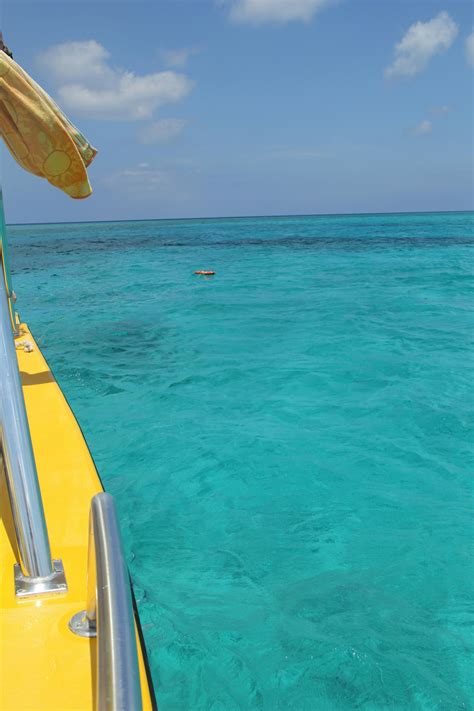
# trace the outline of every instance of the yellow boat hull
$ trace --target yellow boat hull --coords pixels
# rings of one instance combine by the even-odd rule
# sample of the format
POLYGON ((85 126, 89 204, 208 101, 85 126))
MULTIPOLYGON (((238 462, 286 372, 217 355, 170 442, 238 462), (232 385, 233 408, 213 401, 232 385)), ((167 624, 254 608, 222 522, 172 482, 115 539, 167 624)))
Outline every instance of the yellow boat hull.
MULTIPOLYGON (((68 587, 67 594, 19 600, 14 593, 13 565, 19 560, 3 469, 0 462, 0 613, 1 617, 0 674, 0 707, 1 711, 35 710, 54 711, 87 710, 95 708, 96 676, 96 639, 78 637, 69 630, 68 623, 73 615, 86 607, 87 561, 90 503, 93 496, 103 490, 98 474, 79 426, 47 363, 27 327, 22 324, 22 335, 15 340, 17 344, 26 340, 33 344, 33 351, 17 350, 20 373, 53 557, 63 561, 68 587)), ((146 656, 137 631, 137 641, 143 702, 143 709, 155 708, 145 666, 146 656)))

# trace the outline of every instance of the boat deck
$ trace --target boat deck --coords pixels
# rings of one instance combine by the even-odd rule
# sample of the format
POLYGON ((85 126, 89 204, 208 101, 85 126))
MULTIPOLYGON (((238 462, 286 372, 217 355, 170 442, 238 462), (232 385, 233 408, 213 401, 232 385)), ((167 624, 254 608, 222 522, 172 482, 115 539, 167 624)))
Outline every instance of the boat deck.
MULTIPOLYGON (((13 564, 18 561, 13 522, 10 510, 3 467, 0 463, 0 607, 1 623, 0 668, 1 672, 0 707, 1 711, 12 711, 21 708, 31 710, 64 711, 95 708, 96 670, 96 639, 78 637, 69 630, 68 623, 72 615, 86 607, 87 561, 90 503, 93 496, 102 491, 100 480, 84 439, 73 414, 27 326, 22 325, 23 333, 15 342, 30 341, 33 345, 33 351, 17 350, 24 395, 53 557, 62 559, 68 586, 68 594, 19 600, 14 593, 13 564)), ((137 639, 144 710, 152 708, 141 645, 137 639)))

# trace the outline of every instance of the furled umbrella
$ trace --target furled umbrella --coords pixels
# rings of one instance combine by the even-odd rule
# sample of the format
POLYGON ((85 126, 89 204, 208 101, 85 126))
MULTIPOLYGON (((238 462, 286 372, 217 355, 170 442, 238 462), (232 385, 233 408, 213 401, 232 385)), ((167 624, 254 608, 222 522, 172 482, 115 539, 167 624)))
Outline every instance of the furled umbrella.
POLYGON ((0 132, 9 150, 20 165, 28 171, 47 180, 73 198, 79 199, 88 197, 93 192, 87 174, 87 169, 97 152, 79 131, 67 118, 51 98, 13 59, 1 39, 0 60, 0 132))

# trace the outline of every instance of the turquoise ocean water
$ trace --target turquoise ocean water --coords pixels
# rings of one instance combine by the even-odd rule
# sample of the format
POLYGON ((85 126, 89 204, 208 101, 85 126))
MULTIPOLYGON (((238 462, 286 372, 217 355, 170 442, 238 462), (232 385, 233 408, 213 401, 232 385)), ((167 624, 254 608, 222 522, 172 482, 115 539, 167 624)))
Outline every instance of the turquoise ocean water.
POLYGON ((29 322, 81 424, 106 487, 116 498, 161 711, 413 709, 432 710, 474 709, 473 648, 472 380, 473 372, 473 213, 433 214, 266 218, 16 226, 9 228, 14 284, 22 317, 29 322), (194 269, 216 269, 215 278, 195 277, 194 269))

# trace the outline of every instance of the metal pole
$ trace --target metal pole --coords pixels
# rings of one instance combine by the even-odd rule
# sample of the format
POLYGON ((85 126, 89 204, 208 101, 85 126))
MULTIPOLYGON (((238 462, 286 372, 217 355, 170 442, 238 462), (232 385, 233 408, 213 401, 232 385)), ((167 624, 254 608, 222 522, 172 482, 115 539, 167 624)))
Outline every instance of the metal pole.
POLYGON ((3 269, 5 284, 6 284, 7 296, 9 307, 12 330, 15 335, 19 334, 18 326, 16 322, 16 314, 14 304, 14 296, 12 286, 11 276, 9 267, 8 250, 8 246, 6 236, 5 224, 3 206, 3 197, 1 187, 0 188, 0 262, 3 269))
POLYGON ((98 648, 97 663, 97 711, 142 711, 142 702, 134 619, 129 577, 123 554, 119 527, 113 497, 107 493, 99 493, 92 499, 90 521, 87 597, 87 609, 74 615, 69 624, 70 629, 79 636, 90 637, 96 636, 98 648))
POLYGON ((10 313, 3 277, 0 281, 0 442, 3 452, 7 485, 16 533, 21 565, 15 565, 15 588, 17 596, 22 596, 53 592, 64 592, 67 588, 61 562, 52 560, 42 501, 34 458, 11 326, 10 313))
POLYGON ((135 629, 129 577, 122 551, 120 532, 113 499, 110 494, 104 493, 94 497, 91 510, 92 514, 95 544, 97 581, 98 670, 98 685, 97 694, 99 711, 139 711, 142 707, 135 629))

